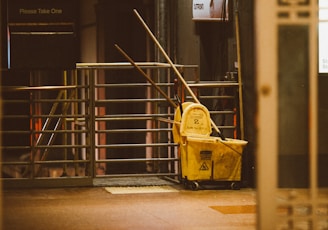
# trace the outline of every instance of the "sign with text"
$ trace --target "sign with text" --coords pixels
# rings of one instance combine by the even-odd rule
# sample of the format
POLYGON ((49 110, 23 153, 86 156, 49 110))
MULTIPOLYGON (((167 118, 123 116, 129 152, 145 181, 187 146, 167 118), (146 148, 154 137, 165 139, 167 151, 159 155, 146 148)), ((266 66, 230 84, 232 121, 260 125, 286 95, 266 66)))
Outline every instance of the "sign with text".
POLYGON ((76 0, 8 0, 8 8, 7 12, 8 18, 8 68, 13 69, 70 69, 74 68, 77 61, 78 46, 77 37, 77 19, 78 5, 76 0))
POLYGON ((219 21, 228 21, 229 19, 228 4, 228 0, 193 0, 193 20, 219 21))
POLYGON ((39 22, 62 22, 73 21, 77 19, 76 11, 77 5, 75 0, 30 0, 26 1, 22 0, 8 0, 8 22, 17 23, 22 22, 20 23, 39 22))

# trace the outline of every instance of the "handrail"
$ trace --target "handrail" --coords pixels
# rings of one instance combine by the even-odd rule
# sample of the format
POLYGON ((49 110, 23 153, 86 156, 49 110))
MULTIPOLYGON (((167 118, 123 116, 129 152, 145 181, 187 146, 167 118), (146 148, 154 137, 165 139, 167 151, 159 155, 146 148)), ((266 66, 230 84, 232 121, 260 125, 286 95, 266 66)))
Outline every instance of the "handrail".
POLYGON ((65 86, 53 86, 47 85, 49 86, 5 86, 1 87, 1 90, 4 91, 22 91, 39 90, 58 90, 71 89, 75 89, 79 87, 75 85, 65 86))
POLYGON ((233 86, 238 87, 239 85, 239 83, 237 82, 218 81, 216 82, 195 82, 191 83, 187 82, 189 87, 200 87, 198 88, 203 87, 229 87, 233 86))
MULTIPOLYGON (((115 62, 113 63, 77 63, 76 66, 77 69, 132 69, 135 67, 129 62, 115 62)), ((136 62, 136 64, 141 68, 146 69, 157 68, 155 69, 162 68, 171 68, 170 64, 166 63, 154 62, 136 62)), ((188 68, 196 68, 199 66, 197 65, 187 65, 175 64, 176 67, 181 68, 185 67, 188 68)))

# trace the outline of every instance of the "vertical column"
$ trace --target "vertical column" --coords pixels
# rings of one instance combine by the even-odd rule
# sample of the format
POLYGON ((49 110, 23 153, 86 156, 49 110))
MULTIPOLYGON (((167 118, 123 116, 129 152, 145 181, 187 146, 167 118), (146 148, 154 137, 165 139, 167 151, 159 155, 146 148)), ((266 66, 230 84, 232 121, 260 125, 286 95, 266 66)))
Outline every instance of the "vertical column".
POLYGON ((276 219, 276 206, 275 199, 277 184, 277 154, 278 118, 277 113, 278 109, 277 100, 277 42, 276 37, 277 33, 276 20, 276 5, 274 0, 267 1, 257 0, 255 3, 255 47, 257 47, 256 54, 256 73, 257 81, 258 103, 257 126, 258 132, 257 163, 256 167, 257 171, 257 199, 258 203, 257 214, 257 229, 264 229, 268 230, 275 229, 276 219))
POLYGON ((309 117, 310 117, 308 126, 309 128, 309 150, 310 160, 309 164, 310 170, 310 180, 311 202, 313 204, 312 211, 312 217, 313 229, 319 229, 317 216, 318 200, 319 200, 318 195, 318 1, 311 0, 309 6, 309 10, 310 14, 309 21, 309 67, 310 67, 309 74, 309 117))
MULTIPOLYGON (((168 6, 168 1, 164 0, 156 0, 155 7, 155 19, 156 17, 155 33, 154 33, 162 47, 169 53, 169 45, 168 40, 169 26, 168 13, 169 15, 168 6)), ((157 71, 157 81, 154 82, 163 83, 167 82, 167 69, 159 68, 157 71)), ((155 49, 155 60, 161 63, 166 61, 159 49, 155 49)), ((157 157, 167 157, 167 150, 163 147, 158 147, 157 151, 157 157)), ((161 143, 168 142, 167 137, 163 133, 159 133, 157 141, 161 143)), ((167 113, 167 108, 162 105, 163 104, 158 104, 158 113, 163 114, 167 113)), ((167 165, 161 164, 157 166, 160 172, 167 170, 167 165)), ((165 128, 165 124, 158 122, 159 128, 165 128)), ((166 93, 166 88, 165 91, 166 93)))

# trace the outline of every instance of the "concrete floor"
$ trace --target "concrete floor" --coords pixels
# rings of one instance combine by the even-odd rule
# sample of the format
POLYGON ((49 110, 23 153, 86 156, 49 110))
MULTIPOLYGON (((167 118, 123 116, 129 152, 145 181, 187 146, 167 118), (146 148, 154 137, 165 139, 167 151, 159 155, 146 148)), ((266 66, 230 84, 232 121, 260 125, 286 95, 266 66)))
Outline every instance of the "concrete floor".
POLYGON ((20 229, 46 230, 57 229, 80 229, 103 229, 128 230, 149 229, 153 230, 160 229, 176 229, 201 230, 211 229, 234 230, 238 229, 245 230, 256 229, 255 190, 250 189, 232 190, 204 190, 194 191, 186 190, 179 185, 171 186, 173 190, 169 192, 137 193, 127 194, 113 194, 107 191, 105 187, 97 187, 42 189, 8 189, 3 191, 3 230, 20 229))

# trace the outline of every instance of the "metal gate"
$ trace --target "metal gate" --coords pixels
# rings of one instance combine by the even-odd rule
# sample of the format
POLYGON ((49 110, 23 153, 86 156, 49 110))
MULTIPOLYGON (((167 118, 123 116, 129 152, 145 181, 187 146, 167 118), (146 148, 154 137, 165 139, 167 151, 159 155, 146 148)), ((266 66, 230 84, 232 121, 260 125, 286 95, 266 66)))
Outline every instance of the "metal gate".
MULTIPOLYGON (((75 70, 55 73, 55 77, 60 84, 48 85, 47 74, 41 71, 31 72, 29 76, 29 86, 3 86, 3 95, 4 111, 3 115, 4 125, 1 132, 4 139, 2 149, 2 177, 5 187, 29 187, 38 186, 43 187, 76 186, 93 185, 116 178, 129 177, 163 177, 177 181, 179 177, 179 152, 178 147, 173 141, 171 130, 175 108, 168 101, 176 103, 175 94, 179 93, 183 100, 191 100, 181 86, 177 92, 170 64, 164 63, 154 63, 146 62, 137 64, 166 96, 166 98, 151 84, 139 74, 130 63, 81 63, 77 65, 75 70)), ((214 119, 219 119, 223 116, 227 122, 220 122, 219 128, 224 131, 227 137, 240 138, 240 134, 238 107, 238 82, 235 78, 224 82, 202 82, 198 80, 198 66, 192 65, 176 65, 181 73, 186 72, 190 75, 187 79, 195 79, 187 82, 197 95, 200 101, 210 108, 210 112, 214 119), (230 107, 220 108, 214 106, 218 100, 229 101, 230 107), (218 88, 232 87, 232 91, 226 90, 225 95, 217 93, 218 88)))
MULTIPOLYGON (((94 142, 91 148, 94 149, 94 168, 93 175, 95 178, 112 177, 122 177, 127 176, 131 177, 150 176, 166 176, 174 178, 178 177, 178 162, 177 149, 171 138, 171 124, 163 121, 163 119, 172 120, 174 110, 166 100, 154 90, 151 84, 146 81, 143 77, 138 75, 131 64, 126 63, 86 64, 77 64, 78 75, 85 79, 89 79, 90 87, 90 97, 91 107, 94 115, 91 117, 92 129, 94 132, 94 142)), ((156 83, 168 96, 174 100, 173 89, 173 84, 170 80, 170 76, 169 65, 157 63, 139 63, 138 65, 152 77, 156 83), (160 70, 166 72, 166 82, 160 82, 156 80, 160 70)))
POLYGON ((29 79, 28 86, 2 86, 3 108, 3 125, 1 130, 3 139, 2 152, 2 178, 4 186, 14 187, 53 186, 88 185, 92 184, 92 168, 93 159, 92 138, 93 134, 91 120, 93 115, 90 109, 90 98, 91 90, 88 83, 89 79, 79 79, 75 71, 56 72, 51 75, 59 80, 61 84, 51 85, 43 84, 45 78, 49 77, 45 71, 19 72, 19 77, 29 79))
MULTIPOLYGON (((57 73, 56 77, 60 79, 61 84, 51 85, 43 84, 46 73, 39 71, 31 72, 29 76, 29 86, 2 86, 4 108, 2 133, 3 139, 2 178, 5 186, 21 187, 46 186, 66 186, 93 185, 96 179, 114 177, 161 176, 177 179, 179 174, 177 146, 173 142, 171 135, 171 125, 169 121, 173 119, 174 109, 169 104, 147 81, 137 74, 131 65, 126 63, 111 63, 107 64, 77 64, 76 70, 57 73)), ((166 64, 154 63, 141 63, 140 67, 146 71, 166 94, 174 100, 174 92, 170 74, 170 66, 166 64), (157 82, 159 71, 163 76, 163 70, 166 77, 165 82, 157 82)))

